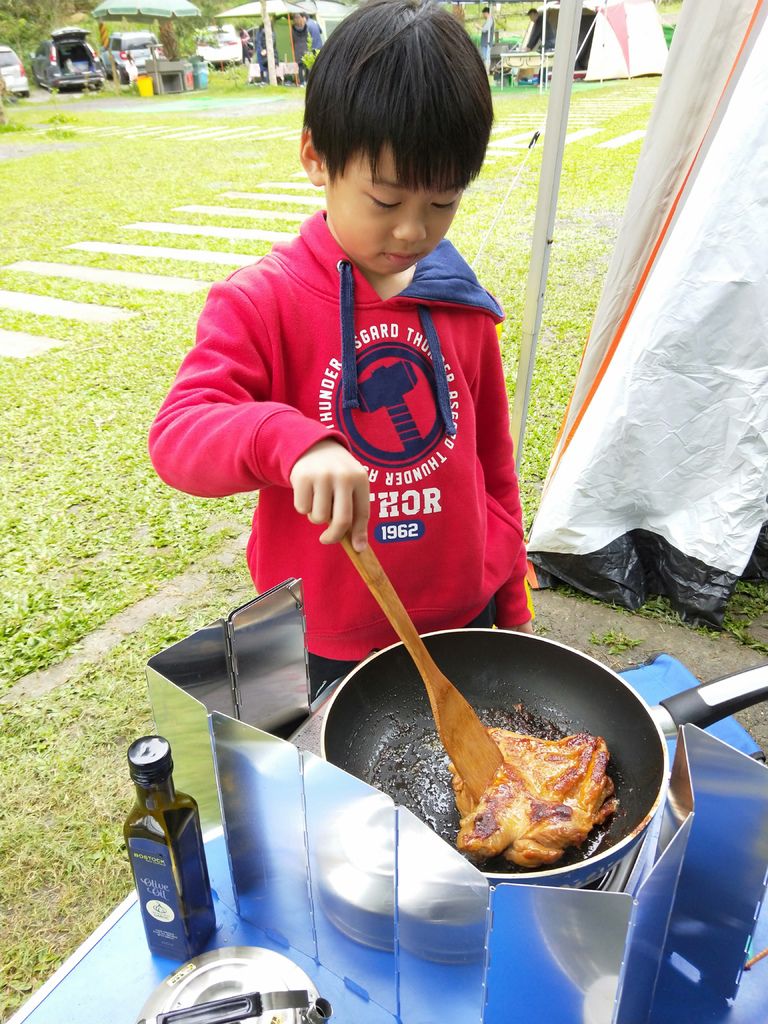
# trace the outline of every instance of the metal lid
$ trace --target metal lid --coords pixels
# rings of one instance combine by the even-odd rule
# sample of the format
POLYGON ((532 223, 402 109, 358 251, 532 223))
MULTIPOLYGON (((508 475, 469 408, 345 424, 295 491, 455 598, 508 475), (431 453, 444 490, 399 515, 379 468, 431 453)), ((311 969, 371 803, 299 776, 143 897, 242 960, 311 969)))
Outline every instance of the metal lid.
POLYGON ((483 955, 488 905, 488 883, 482 874, 414 817, 401 815, 397 833, 394 828, 393 807, 376 795, 356 800, 326 822, 326 831, 318 843, 318 894, 322 908, 337 928, 355 941, 379 949, 393 949, 395 937, 395 906, 397 902, 397 933, 400 946, 436 962, 465 962, 483 955))
MULTIPOLYGON (((194 958, 182 965, 162 982, 153 992, 142 1008, 136 1024, 151 1020, 159 1014, 203 1004, 212 1001, 253 992, 271 993, 283 991, 306 990, 311 1004, 319 998, 316 988, 307 974, 285 956, 260 947, 234 946, 216 949, 194 958)), ((271 1024, 299 1024, 306 1019, 298 1009, 271 1010, 258 1017, 248 1017, 249 1021, 271 1024)))

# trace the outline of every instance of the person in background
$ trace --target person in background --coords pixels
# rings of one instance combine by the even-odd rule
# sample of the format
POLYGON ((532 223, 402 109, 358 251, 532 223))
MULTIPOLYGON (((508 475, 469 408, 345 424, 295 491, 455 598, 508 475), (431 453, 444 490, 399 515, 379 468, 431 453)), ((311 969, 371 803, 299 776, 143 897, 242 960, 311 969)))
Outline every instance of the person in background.
MULTIPOLYGON (((257 31, 255 45, 255 54, 259 67, 261 76, 260 80, 262 84, 269 84, 268 60, 267 51, 266 30, 263 23, 257 31)), ((274 60, 276 72, 279 80, 280 77, 280 65, 276 38, 273 30, 272 36, 274 60)))
POLYGON ((239 33, 242 49, 242 59, 244 64, 249 64, 253 55, 253 45, 249 34, 245 28, 241 28, 239 33))
POLYGON ((552 16, 548 17, 545 24, 543 13, 534 8, 530 8, 527 13, 531 23, 526 36, 523 41, 522 48, 527 51, 542 50, 542 44, 546 51, 554 50, 556 33, 555 23, 552 16))
POLYGON ((460 22, 431 0, 370 0, 343 20, 323 47, 309 75, 299 156, 310 183, 325 190, 325 208, 302 223, 299 235, 212 287, 198 322, 196 345, 189 351, 149 432, 149 451, 158 475, 172 487, 204 498, 260 491, 246 555, 260 593, 291 578, 302 578, 311 696, 397 637, 338 541, 348 536, 357 552, 371 544, 419 631, 497 626, 532 633, 532 612, 525 583, 527 561, 498 330, 503 311, 446 237, 466 189, 482 168, 494 117, 489 81, 480 54, 460 22))
POLYGON ((130 51, 127 50, 124 65, 124 69, 129 83, 132 87, 137 80, 139 72, 132 55, 130 51))
POLYGON ((494 42, 495 30, 495 24, 489 7, 485 6, 482 10, 484 21, 482 26, 480 39, 481 43, 481 55, 487 71, 490 71, 491 51, 494 42))
POLYGON ((299 84, 306 84, 308 73, 308 69, 302 59, 309 50, 319 51, 323 45, 322 33, 318 24, 312 19, 301 13, 294 13, 292 17, 292 26, 293 50, 299 69, 299 84))

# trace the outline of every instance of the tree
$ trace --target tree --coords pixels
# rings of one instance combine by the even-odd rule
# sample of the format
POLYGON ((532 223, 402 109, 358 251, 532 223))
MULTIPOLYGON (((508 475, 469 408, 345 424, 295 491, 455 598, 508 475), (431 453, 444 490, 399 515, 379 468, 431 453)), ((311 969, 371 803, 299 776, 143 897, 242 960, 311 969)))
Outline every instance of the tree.
POLYGON ((176 61, 180 59, 180 49, 173 21, 170 19, 164 19, 159 21, 159 27, 158 31, 159 39, 166 57, 170 61, 176 61))
POLYGON ((18 52, 22 59, 37 47, 41 39, 46 38, 53 28, 61 27, 72 21, 81 22, 95 5, 95 0, 0 0, 0 38, 18 52))

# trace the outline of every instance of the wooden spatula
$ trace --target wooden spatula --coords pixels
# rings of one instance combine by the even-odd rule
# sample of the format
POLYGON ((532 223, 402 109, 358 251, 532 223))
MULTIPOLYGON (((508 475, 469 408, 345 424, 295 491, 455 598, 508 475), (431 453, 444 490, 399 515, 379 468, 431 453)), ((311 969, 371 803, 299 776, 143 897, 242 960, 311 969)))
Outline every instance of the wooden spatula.
POLYGON ((368 545, 361 553, 355 550, 347 536, 341 543, 398 636, 412 657, 426 687, 438 734, 456 769, 476 802, 492 781, 503 760, 501 752, 469 703, 436 665, 372 548, 368 545))

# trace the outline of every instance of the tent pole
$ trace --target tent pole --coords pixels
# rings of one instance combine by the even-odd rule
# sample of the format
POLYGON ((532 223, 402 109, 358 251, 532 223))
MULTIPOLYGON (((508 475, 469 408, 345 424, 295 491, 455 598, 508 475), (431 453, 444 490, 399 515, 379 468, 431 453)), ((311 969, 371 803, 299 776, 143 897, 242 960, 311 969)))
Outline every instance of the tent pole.
POLYGON ((273 28, 268 11, 266 0, 260 0, 261 4, 262 21, 265 35, 265 44, 267 52, 267 67, 269 84, 273 86, 277 85, 277 75, 274 58, 273 28))
POLYGON ((547 14, 547 0, 544 0, 542 19, 542 29, 540 43, 540 54, 539 83, 539 90, 540 95, 544 91, 546 75, 546 58, 547 14))
POLYGON ((541 319, 553 232, 578 37, 583 0, 562 0, 559 12, 552 76, 547 113, 543 151, 528 277, 521 326, 521 347, 515 393, 511 414, 511 431, 515 449, 516 463, 520 465, 533 372, 536 345, 541 319))

